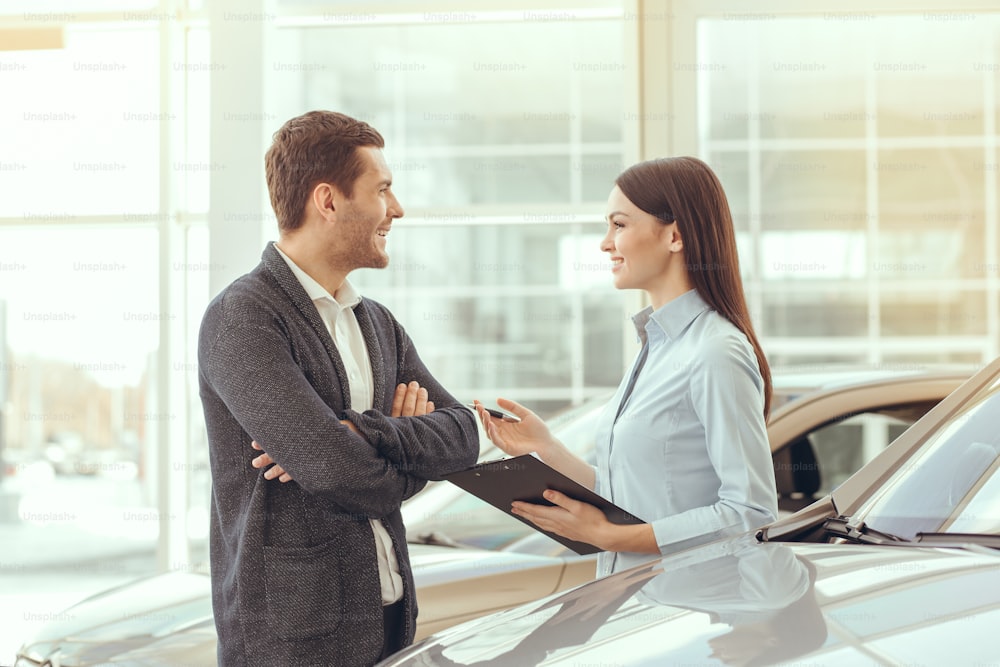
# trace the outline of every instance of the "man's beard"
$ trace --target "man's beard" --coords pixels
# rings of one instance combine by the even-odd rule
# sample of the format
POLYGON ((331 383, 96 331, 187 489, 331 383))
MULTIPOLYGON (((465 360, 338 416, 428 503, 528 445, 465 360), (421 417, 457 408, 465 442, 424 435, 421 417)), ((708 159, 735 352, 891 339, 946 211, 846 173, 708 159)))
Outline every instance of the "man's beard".
POLYGON ((339 264, 346 265, 352 270, 358 268, 368 268, 380 269, 388 267, 389 259, 387 253, 379 250, 377 243, 372 237, 367 238, 352 238, 342 251, 337 253, 339 264))

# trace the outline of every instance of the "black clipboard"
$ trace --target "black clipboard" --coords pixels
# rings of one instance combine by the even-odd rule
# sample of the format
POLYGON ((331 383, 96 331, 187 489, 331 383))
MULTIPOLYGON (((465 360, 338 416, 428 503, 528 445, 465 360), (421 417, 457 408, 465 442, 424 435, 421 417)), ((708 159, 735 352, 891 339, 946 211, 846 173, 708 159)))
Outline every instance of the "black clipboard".
POLYGON ((467 469, 444 476, 446 480, 474 495, 538 531, 543 533, 581 555, 596 553, 602 550, 588 543, 572 540, 541 529, 530 522, 511 513, 511 505, 514 500, 550 506, 554 504, 542 498, 546 489, 556 490, 572 498, 595 506, 602 510, 610 522, 618 524, 641 524, 645 522, 603 497, 552 468, 533 455, 528 454, 514 457, 479 463, 467 469))

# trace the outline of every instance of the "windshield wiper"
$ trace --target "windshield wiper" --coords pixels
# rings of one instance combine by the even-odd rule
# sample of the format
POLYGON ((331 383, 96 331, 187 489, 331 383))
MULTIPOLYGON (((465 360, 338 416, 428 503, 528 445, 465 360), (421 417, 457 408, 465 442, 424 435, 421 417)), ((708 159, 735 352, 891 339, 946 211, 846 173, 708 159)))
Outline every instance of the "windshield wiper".
POLYGON ((870 528, 863 523, 856 526, 849 525, 849 518, 841 516, 836 518, 828 519, 824 525, 824 530, 834 535, 855 543, 881 545, 897 545, 910 542, 904 538, 870 528))
POLYGON ((870 528, 863 523, 857 526, 850 526, 846 517, 829 518, 823 527, 828 533, 852 542, 864 544, 898 546, 938 546, 961 547, 973 544, 987 548, 1000 550, 1000 535, 973 533, 924 532, 917 533, 913 539, 908 539, 870 528))

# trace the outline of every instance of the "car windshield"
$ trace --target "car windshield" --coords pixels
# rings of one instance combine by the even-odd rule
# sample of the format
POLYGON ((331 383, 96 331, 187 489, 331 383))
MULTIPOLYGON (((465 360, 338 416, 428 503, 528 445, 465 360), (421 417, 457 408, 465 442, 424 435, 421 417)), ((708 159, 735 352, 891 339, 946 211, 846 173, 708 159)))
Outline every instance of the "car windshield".
POLYGON ((974 533, 992 535, 1000 534, 1000 377, 996 377, 973 396, 931 435, 928 440, 855 515, 867 528, 908 540, 914 539, 921 533, 974 533))

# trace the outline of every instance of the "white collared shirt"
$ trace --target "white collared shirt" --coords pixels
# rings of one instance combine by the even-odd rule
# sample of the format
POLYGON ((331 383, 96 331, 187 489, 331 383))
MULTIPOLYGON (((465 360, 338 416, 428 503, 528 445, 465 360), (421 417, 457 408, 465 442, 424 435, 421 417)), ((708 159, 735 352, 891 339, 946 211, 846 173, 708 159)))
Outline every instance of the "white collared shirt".
MULTIPOLYGON (((647 308, 632 318, 647 355, 643 363, 637 362, 602 415, 596 432, 597 454, 596 491, 651 525, 661 553, 666 554, 694 544, 756 528, 777 518, 777 493, 764 416, 764 388, 755 353, 746 336, 725 317, 713 311, 694 288, 655 310, 647 308), (624 397, 632 375, 636 377, 631 395, 624 397)), ((598 557, 598 577, 652 559, 648 554, 604 552, 598 557)))
MULTIPOLYGON (((340 354, 348 376, 352 410, 360 413, 373 408, 374 386, 370 360, 360 327, 352 309, 361 301, 360 295, 346 278, 335 295, 331 295, 326 289, 299 267, 274 244, 276 248, 315 305, 340 354)), ((391 604, 402 598, 403 586, 398 564, 389 534, 379 520, 370 519, 375 539, 383 604, 391 604)))

